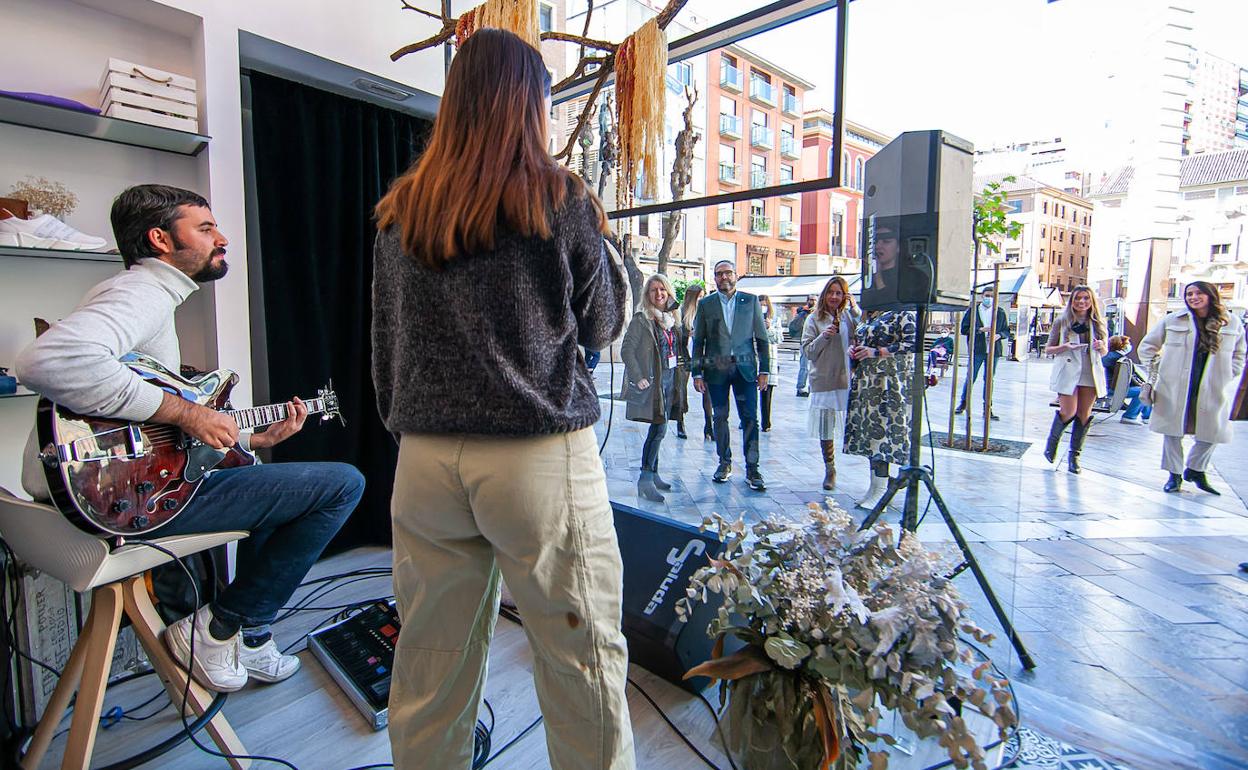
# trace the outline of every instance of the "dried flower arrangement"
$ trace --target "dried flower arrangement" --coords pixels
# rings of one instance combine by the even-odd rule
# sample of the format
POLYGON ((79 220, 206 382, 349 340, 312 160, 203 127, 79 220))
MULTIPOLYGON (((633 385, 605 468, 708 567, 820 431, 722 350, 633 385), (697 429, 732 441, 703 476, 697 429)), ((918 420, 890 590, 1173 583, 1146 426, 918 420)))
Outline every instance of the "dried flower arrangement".
POLYGON ((727 549, 691 577, 687 594, 677 605, 678 615, 687 620, 694 601, 705 601, 709 592, 725 598, 709 631, 718 638, 713 659, 688 672, 729 681, 720 696, 728 701, 725 725, 730 750, 750 767, 853 770, 866 754, 871 770, 888 768, 888 753, 867 748, 897 742, 880 724, 885 711, 896 711, 907 728, 922 738, 937 737, 954 767, 986 770, 985 755, 962 713, 972 707, 994 722, 1003 740, 1017 722, 1006 680, 992 675, 990 662, 975 662, 970 646, 960 640, 960 632, 987 644, 992 638, 964 617, 965 606, 947 574, 949 565, 945 557, 924 548, 912 533, 903 533, 899 544, 886 523, 860 532, 848 513, 832 503, 810 505, 807 522, 767 519, 751 527, 713 515, 702 527, 717 530, 727 549), (720 658, 726 633, 743 640, 745 648, 720 658))
POLYGON ((40 177, 27 176, 26 178, 12 187, 9 193, 12 197, 26 201, 32 210, 38 210, 63 220, 74 211, 78 203, 78 197, 63 184, 40 177))

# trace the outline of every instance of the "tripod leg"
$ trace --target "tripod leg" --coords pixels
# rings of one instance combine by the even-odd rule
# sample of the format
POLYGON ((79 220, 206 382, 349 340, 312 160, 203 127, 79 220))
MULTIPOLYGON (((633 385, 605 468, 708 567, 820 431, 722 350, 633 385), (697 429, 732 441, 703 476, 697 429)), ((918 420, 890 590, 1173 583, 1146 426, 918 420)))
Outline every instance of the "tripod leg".
POLYGON ((996 617, 1003 628, 1025 669, 1030 670, 1036 666, 996 596, 986 576, 980 567, 964 537, 928 474, 922 474, 923 481, 941 514, 948 528, 953 535, 963 557, 969 566, 988 601, 996 617))

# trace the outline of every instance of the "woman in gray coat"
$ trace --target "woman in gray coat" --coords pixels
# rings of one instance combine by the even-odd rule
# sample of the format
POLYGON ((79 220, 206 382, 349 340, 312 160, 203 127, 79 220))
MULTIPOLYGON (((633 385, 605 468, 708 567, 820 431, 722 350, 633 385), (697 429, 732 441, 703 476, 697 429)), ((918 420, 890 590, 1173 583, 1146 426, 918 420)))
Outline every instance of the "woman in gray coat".
POLYGON ((669 410, 674 395, 675 375, 679 364, 687 362, 687 352, 680 343, 680 331, 676 314, 669 309, 675 295, 671 284, 664 274, 655 274, 647 280, 643 291, 641 307, 631 320, 621 345, 621 357, 625 366, 626 419, 650 424, 643 446, 637 495, 654 503, 666 500, 659 490, 670 490, 671 486, 658 475, 658 457, 660 444, 666 433, 669 410))

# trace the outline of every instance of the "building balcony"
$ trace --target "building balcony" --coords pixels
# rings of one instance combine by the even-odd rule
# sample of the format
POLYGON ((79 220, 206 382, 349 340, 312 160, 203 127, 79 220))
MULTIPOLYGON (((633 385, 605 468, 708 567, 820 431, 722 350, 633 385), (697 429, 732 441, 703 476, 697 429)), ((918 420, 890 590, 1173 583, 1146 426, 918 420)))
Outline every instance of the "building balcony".
POLYGON ((718 178, 721 184, 732 185, 740 185, 740 168, 738 164, 720 162, 718 178))
POLYGON ((789 221, 781 221, 779 224, 779 237, 781 240, 794 241, 798 239, 797 228, 796 223, 789 221))
POLYGON ((723 90, 741 93, 743 86, 743 78, 741 70, 735 67, 725 65, 721 65, 720 85, 723 90))
POLYGON ((795 159, 800 158, 800 149, 794 136, 786 135, 781 134, 780 143, 780 152, 783 157, 795 159))
POLYGON ((801 113, 799 101, 794 94, 784 93, 782 98, 781 107, 783 113, 790 116, 796 117, 800 117, 801 113))
POLYGON ((724 231, 740 231, 739 213, 734 209, 726 210, 722 209, 718 211, 717 228, 724 231))
POLYGON ((777 105, 776 96, 776 88, 771 84, 757 78, 752 78, 750 84, 749 97, 754 101, 769 107, 774 107, 777 105))
POLYGON ((771 235, 771 221, 769 217, 756 215, 752 215, 750 223, 750 234, 755 235, 771 235))
POLYGON ((750 134, 751 144, 754 147, 768 150, 773 149, 775 145, 774 132, 771 128, 759 125, 752 125, 750 134))
POLYGON ((740 116, 724 114, 721 113, 719 117, 719 133, 723 136, 739 140, 742 136, 742 120, 740 116))
POLYGON ((752 169, 750 179, 750 188, 755 189, 766 187, 770 184, 770 175, 764 170, 752 169))

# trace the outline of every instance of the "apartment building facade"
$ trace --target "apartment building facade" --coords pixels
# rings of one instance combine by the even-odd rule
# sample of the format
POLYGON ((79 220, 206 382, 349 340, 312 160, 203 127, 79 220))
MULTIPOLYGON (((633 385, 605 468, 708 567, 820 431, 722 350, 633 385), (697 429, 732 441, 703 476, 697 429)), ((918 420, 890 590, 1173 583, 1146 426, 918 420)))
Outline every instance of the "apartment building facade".
MULTIPOLYGON (((801 200, 800 274, 859 273, 861 268, 859 234, 866 161, 891 140, 889 136, 847 119, 844 126, 840 188, 804 193, 801 200)), ((802 166, 806 179, 829 178, 833 172, 835 138, 832 113, 825 109, 804 112, 802 125, 803 149, 802 166)))
MULTIPOLYGON (((813 84, 737 45, 707 55, 708 69, 706 95, 708 136, 706 142, 707 193, 711 195, 766 187, 803 180, 801 119, 804 96, 813 84)), ((721 206, 706 216, 707 263, 728 259, 734 260, 739 275, 793 275, 798 269, 801 211, 800 195, 754 199, 721 206)))
MULTIPOLYGON (((1000 255, 1007 263, 1032 267, 1041 286, 1067 293, 1077 286, 1086 284, 1088 279, 1089 254, 1093 224, 1093 206, 1091 201, 1022 175, 1009 182, 1004 176, 976 177, 974 189, 981 190, 992 181, 1000 184, 1007 195, 1008 220, 1022 225, 1019 238, 1003 240, 1000 255)), ((981 250, 981 265, 997 259, 981 250)))

